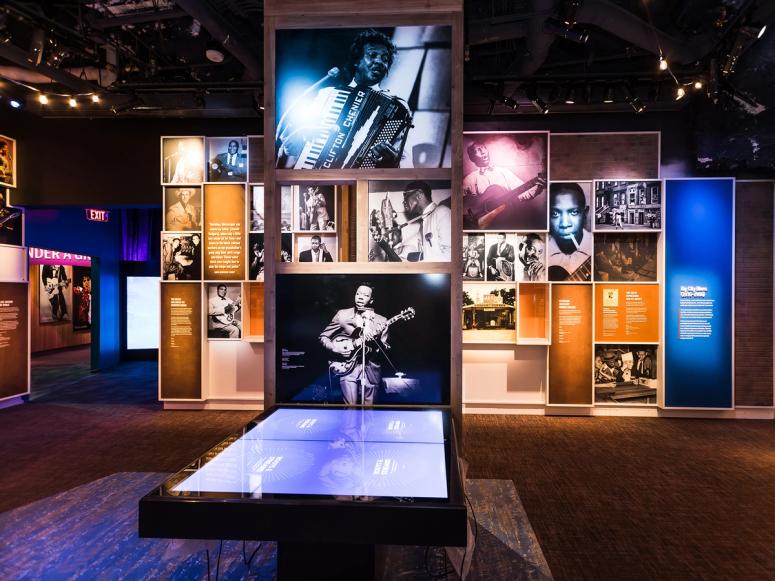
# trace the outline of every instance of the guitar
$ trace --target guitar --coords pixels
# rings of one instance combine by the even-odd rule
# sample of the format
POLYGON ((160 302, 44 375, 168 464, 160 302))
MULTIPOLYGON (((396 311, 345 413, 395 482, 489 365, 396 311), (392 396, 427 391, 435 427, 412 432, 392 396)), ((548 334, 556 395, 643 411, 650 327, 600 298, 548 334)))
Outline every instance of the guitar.
MULTIPOLYGON (((339 376, 349 373, 357 363, 363 356, 362 350, 365 350, 366 356, 372 349, 366 343, 360 335, 362 329, 356 328, 352 336, 348 337, 344 336, 340 336, 333 339, 332 343, 340 348, 344 353, 339 360, 329 361, 329 368, 332 374, 339 376)), ((412 306, 403 310, 398 314, 386 321, 385 325, 383 330, 399 320, 409 320, 415 317, 416 311, 412 306)))
POLYGON ((499 185, 491 185, 480 195, 467 195, 463 197, 464 213, 463 217, 464 229, 471 230, 486 229, 490 224, 505 208, 508 204, 517 201, 527 201, 518 199, 520 195, 536 186, 536 193, 528 199, 535 198, 546 188, 546 174, 541 172, 534 178, 511 190, 499 185))
POLYGON ((235 301, 231 304, 227 304, 224 308, 224 314, 211 315, 214 322, 216 322, 227 325, 231 324, 234 320, 234 316, 241 308, 241 297, 235 301))
MULTIPOLYGON (((8 222, 20 216, 21 212, 20 211, 12 212, 5 216, 1 215, 7 211, 3 209, 0 209, 0 227, 2 227, 8 222)), ((14 225, 12 223, 5 227, 10 230, 13 230, 14 225)))
POLYGON ((61 282, 58 282, 56 278, 48 278, 44 289, 48 296, 49 300, 51 300, 58 293, 60 288, 67 287, 71 282, 71 278, 61 282))
POLYGON ((550 281, 591 281, 591 257, 589 257, 575 270, 571 273, 561 266, 555 265, 550 266, 548 270, 549 278, 550 281))

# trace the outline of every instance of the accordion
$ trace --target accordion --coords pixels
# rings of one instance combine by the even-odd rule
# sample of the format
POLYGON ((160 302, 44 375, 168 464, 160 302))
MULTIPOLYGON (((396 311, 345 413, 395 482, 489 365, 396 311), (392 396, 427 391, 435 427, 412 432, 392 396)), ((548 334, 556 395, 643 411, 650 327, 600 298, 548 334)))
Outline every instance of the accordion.
POLYGON ((321 90, 317 98, 323 100, 320 121, 317 134, 304 144, 302 151, 295 164, 293 169, 375 168, 378 163, 371 151, 374 145, 381 143, 391 144, 404 135, 411 126, 411 114, 401 100, 363 86, 350 87, 332 87, 321 90))

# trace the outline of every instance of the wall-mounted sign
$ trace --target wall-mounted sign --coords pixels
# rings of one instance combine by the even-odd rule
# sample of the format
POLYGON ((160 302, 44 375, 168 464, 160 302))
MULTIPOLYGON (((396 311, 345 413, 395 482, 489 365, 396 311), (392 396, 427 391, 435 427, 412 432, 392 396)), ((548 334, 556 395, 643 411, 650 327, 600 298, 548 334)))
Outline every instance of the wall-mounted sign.
POLYGON ((86 219, 90 221, 103 222, 108 222, 109 218, 110 210, 105 210, 90 208, 85 208, 86 215, 86 219))
POLYGON ((37 248, 33 247, 29 247, 28 252, 30 264, 59 265, 82 266, 91 267, 91 257, 86 255, 82 255, 74 253, 37 248))

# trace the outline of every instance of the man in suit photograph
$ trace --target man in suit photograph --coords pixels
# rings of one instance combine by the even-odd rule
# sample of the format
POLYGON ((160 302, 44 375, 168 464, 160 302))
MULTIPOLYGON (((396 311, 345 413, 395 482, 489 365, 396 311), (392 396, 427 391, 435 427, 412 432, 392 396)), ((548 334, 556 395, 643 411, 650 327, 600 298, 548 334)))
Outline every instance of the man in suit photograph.
POLYGON ((247 174, 247 166, 246 161, 242 156, 240 152, 240 144, 238 140, 234 139, 229 141, 226 152, 218 154, 211 160, 210 167, 210 181, 233 181, 235 182, 244 181, 247 174))
POLYGON ((299 257, 299 262, 333 262, 332 256, 326 248, 322 241, 321 237, 317 235, 313 235, 310 239, 310 248, 300 252, 299 257))
POLYGON ((513 280, 514 269, 515 253, 513 245, 506 242, 506 233, 500 232, 496 243, 490 246, 487 257, 487 268, 488 280, 500 280, 509 281, 513 280))

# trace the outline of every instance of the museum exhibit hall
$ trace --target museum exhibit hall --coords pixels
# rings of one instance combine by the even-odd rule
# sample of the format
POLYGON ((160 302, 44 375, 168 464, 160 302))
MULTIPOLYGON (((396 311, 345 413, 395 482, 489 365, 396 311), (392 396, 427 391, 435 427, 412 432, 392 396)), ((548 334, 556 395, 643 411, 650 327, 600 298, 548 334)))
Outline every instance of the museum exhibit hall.
POLYGON ((4 0, 0 5, 0 466, 0 579, 352 580, 596 580, 775 579, 775 278, 775 2, 768 0, 400 0, 385 5, 336 0, 4 0))

